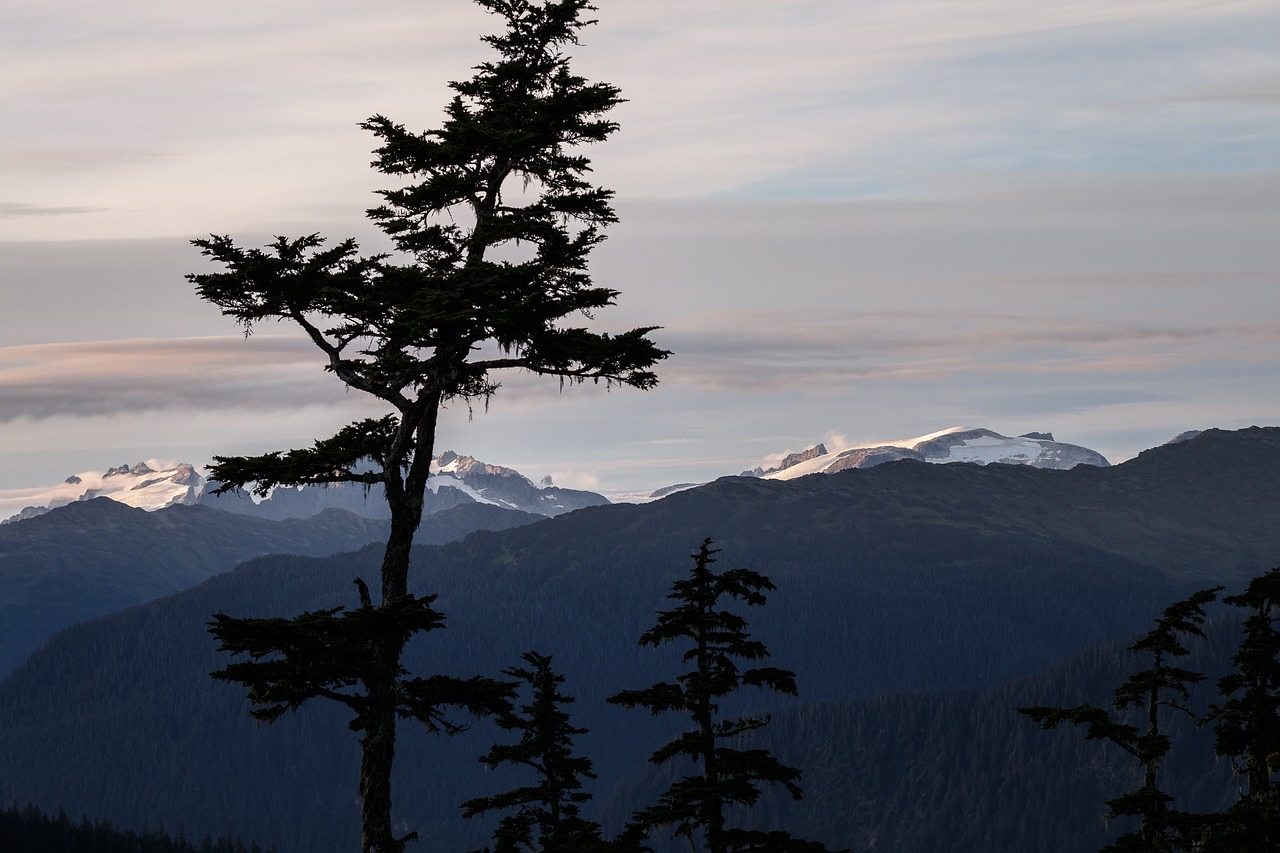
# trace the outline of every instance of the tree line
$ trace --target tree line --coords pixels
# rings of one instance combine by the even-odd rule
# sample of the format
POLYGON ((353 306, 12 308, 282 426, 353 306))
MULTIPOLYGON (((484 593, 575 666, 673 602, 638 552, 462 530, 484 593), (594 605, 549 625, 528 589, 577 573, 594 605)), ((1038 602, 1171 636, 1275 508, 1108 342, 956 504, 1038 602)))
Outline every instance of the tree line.
POLYGON ((1225 587, 1206 588, 1166 608, 1151 630, 1128 647, 1148 663, 1114 690, 1111 708, 1090 704, 1071 706, 1029 706, 1017 709, 1049 730, 1063 724, 1083 727, 1086 739, 1102 741, 1122 750, 1142 772, 1138 786, 1107 801, 1107 818, 1133 818, 1138 825, 1104 848, 1107 853, 1242 853, 1280 850, 1280 727, 1280 570, 1279 566, 1251 580, 1244 592, 1221 599, 1243 615, 1241 638, 1231 659, 1232 669, 1216 680, 1216 697, 1201 708, 1192 706, 1193 688, 1210 677, 1181 663, 1191 654, 1190 643, 1206 638, 1207 608, 1225 587), (1235 780, 1234 791, 1223 791, 1228 805, 1214 812, 1199 812, 1177 805, 1179 790, 1186 782, 1165 771, 1177 734, 1184 737, 1188 727, 1170 725, 1179 716, 1212 730, 1214 755, 1228 760, 1235 780))
POLYGON ((14 805, 0 812, 0 849, 8 853, 138 853, 275 853, 274 846, 264 851, 255 842, 246 847, 240 839, 226 836, 215 840, 207 835, 197 843, 191 842, 180 827, 176 838, 169 836, 162 827, 139 832, 118 830, 111 822, 103 820, 92 822, 85 816, 78 822, 73 821, 61 810, 57 816, 48 815, 32 805, 20 808, 14 805))

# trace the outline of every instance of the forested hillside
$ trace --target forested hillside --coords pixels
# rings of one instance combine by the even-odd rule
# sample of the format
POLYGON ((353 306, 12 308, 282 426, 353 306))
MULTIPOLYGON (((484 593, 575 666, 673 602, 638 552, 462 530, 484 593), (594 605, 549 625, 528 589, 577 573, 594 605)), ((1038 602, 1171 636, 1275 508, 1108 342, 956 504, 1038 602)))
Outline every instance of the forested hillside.
MULTIPOLYGON (((1071 702, 1076 694, 1113 687, 1124 656, 1108 651, 1052 671, 1041 683, 999 686, 1041 672, 1072 653, 1142 632, 1156 613, 1190 588, 1188 566, 1238 585, 1254 553, 1280 553, 1280 531, 1253 529, 1254 517, 1274 504, 1274 485, 1247 499, 1226 490, 1231 470, 1267 475, 1275 430, 1199 438, 1078 480, 1069 472, 900 463, 783 483, 731 478, 648 505, 602 507, 416 552, 414 592, 437 593, 448 626, 413 643, 406 661, 410 671, 496 675, 530 649, 553 654, 575 702, 575 722, 593 730, 580 743, 601 774, 588 812, 614 828, 652 782, 644 758, 670 735, 670 723, 605 705, 608 695, 672 677, 679 661, 636 644, 702 537, 715 537, 723 565, 753 567, 778 584, 766 607, 750 613, 753 632, 769 645, 776 665, 797 671, 800 700, 745 695, 778 714, 766 734, 780 759, 805 769, 808 795, 789 825, 827 844, 921 852, 937 850, 942 824, 959 849, 1077 851, 1083 836, 1048 831, 1052 825, 1097 826, 1109 771, 1078 788, 1059 771, 1039 794, 1035 780, 1062 761, 1092 765, 1100 759, 1069 732, 1045 734, 1011 710, 1019 704, 1071 702), (1134 531, 1127 540, 1115 524, 1100 527, 1095 545, 1084 544, 1094 511, 1078 500, 1100 494, 1134 531), (1172 572, 1150 558, 1157 531, 1176 527, 1184 545, 1172 572), (1023 798, 1012 849, 998 817, 1013 794, 1023 798), (1184 484, 1162 517, 1159 494, 1184 484), (1049 840, 1029 846, 1043 826, 1049 840)), ((180 594, 66 630, 0 686, 0 725, 10 746, 0 754, 0 798, 107 818, 123 826, 184 824, 191 834, 227 830, 286 852, 345 850, 354 844, 354 745, 336 709, 309 706, 275 727, 253 724, 241 692, 206 675, 225 663, 204 628, 212 613, 279 615, 358 603, 353 578, 376 570, 376 547, 329 559, 262 557, 180 594)), ((503 788, 508 776, 483 771, 475 760, 499 734, 486 722, 453 739, 402 732, 396 809, 427 844, 458 849, 483 843, 489 827, 459 817, 458 803, 503 788)), ((786 813, 776 802, 759 812, 766 822, 786 813)))
MULTIPOLYGON (((60 507, 38 517, 0 526, 0 678, 12 670, 46 639, 63 627, 187 588, 252 557, 273 553, 321 556, 353 549, 386 537, 387 523, 335 509, 304 519, 265 520, 199 506, 173 506, 150 513, 103 497, 60 507)), ((541 517, 471 502, 427 517, 417 534, 417 541, 430 544, 452 541, 478 529, 503 529, 537 520, 541 517)))
MULTIPOLYGON (((1131 757, 1112 745, 1086 740, 1083 731, 1066 729, 1046 732, 1015 709, 1036 704, 1110 704, 1112 689, 1142 665, 1122 641, 1088 650, 1036 676, 988 690, 886 695, 855 702, 822 703, 782 710, 758 741, 806 769, 807 798, 799 804, 773 794, 757 811, 766 826, 810 826, 835 843, 852 849, 914 853, 1070 853, 1098 850, 1134 825, 1130 820, 1105 820, 1105 802, 1139 785, 1142 773, 1131 757)), ((1175 747, 1161 780, 1176 797, 1171 807, 1194 811, 1218 811, 1236 798, 1239 784, 1226 760, 1214 758, 1212 732, 1194 727, 1191 718, 1170 714, 1175 747)), ((1202 714, 1214 697, 1212 680, 1228 671, 1239 624, 1215 607, 1215 622, 1206 641, 1192 643, 1192 656, 1179 664, 1210 675, 1189 703, 1202 714)))

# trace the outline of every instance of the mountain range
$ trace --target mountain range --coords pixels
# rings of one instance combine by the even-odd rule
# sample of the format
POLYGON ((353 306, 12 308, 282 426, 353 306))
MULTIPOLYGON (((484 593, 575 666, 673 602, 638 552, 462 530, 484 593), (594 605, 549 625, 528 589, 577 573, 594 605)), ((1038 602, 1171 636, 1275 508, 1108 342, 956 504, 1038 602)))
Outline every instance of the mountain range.
MULTIPOLYGON (((713 537, 725 563, 763 571, 778 585, 767 606, 748 613, 753 630, 771 648, 774 664, 797 671, 801 701, 755 695, 741 700, 775 716, 766 736, 780 757, 811 768, 805 804, 770 802, 756 817, 767 827, 802 818, 805 834, 838 846, 917 853, 1028 850, 1061 853, 1081 849, 1079 826, 1088 823, 1105 840, 1099 796, 1119 779, 1104 761, 1083 800, 1065 796, 1063 772, 1041 790, 1022 774, 1011 788, 1009 767, 1055 768, 1022 752, 1039 748, 1074 768, 1090 763, 1009 713, 1013 701, 1070 702, 1113 676, 1123 656, 1086 650, 1136 634, 1167 604, 1193 587, 1242 581, 1273 565, 1280 550, 1280 428, 1210 431, 1113 466, 1052 470, 1025 465, 931 464, 914 459, 796 479, 727 478, 642 505, 601 505, 503 531, 478 531, 457 541, 415 550, 414 591, 437 594, 449 627, 414 641, 407 664, 414 673, 495 674, 529 648, 553 654, 575 702, 575 722, 592 730, 581 742, 599 772, 592 813, 613 827, 663 782, 643 758, 671 732, 671 723, 603 704, 611 693, 671 677, 676 655, 637 646, 701 538, 713 537), (1081 653, 1092 663, 1051 669, 1081 653)), ((329 558, 262 556, 174 595, 61 631, 0 684, 0 726, 10 745, 0 753, 0 798, 134 826, 159 823, 219 835, 228 827, 282 851, 349 849, 354 829, 355 743, 340 712, 310 706, 270 727, 254 726, 239 691, 206 675, 223 664, 204 628, 212 612, 269 617, 356 603, 351 578, 376 574, 377 545, 329 558)), ((400 747, 397 813, 433 847, 476 849, 489 827, 458 819, 456 804, 509 781, 474 761, 500 733, 479 723, 459 739, 421 738, 407 725, 400 747)))
MULTIPOLYGON (((1064 470, 1080 465, 1106 467, 1111 463, 1098 452, 1080 446, 1056 441, 1051 433, 1029 433, 1011 438, 985 428, 953 427, 922 436, 885 442, 870 442, 831 452, 822 442, 802 451, 787 454, 776 464, 768 468, 758 467, 742 471, 739 476, 778 480, 792 479, 817 473, 836 473, 846 470, 872 467, 888 462, 907 459, 938 464, 965 462, 983 465, 995 463, 1064 470)), ((657 489, 648 495, 648 499, 657 499, 701 483, 681 483, 657 489)))
POLYGON ((1051 433, 1029 433, 1012 438, 984 428, 955 427, 919 437, 891 442, 865 444, 830 453, 822 443, 802 452, 788 455, 775 468, 751 470, 742 474, 773 479, 790 479, 814 473, 834 473, 848 469, 873 467, 886 462, 907 459, 933 463, 1015 464, 1047 469, 1069 469, 1078 465, 1109 466, 1109 461, 1097 452, 1080 446, 1057 442, 1051 433))
MULTIPOLYGON (((368 488, 358 484, 340 483, 322 487, 276 488, 266 499, 256 500, 245 492, 214 493, 218 483, 206 481, 191 464, 182 463, 156 471, 145 461, 132 466, 124 465, 102 472, 85 472, 68 477, 63 483, 44 491, 38 497, 45 504, 28 506, 2 523, 10 523, 36 517, 54 508, 101 497, 149 511, 180 505, 209 505, 225 511, 267 519, 306 518, 328 509, 342 509, 367 518, 390 518, 379 486, 368 488)), ((426 515, 461 504, 477 503, 551 517, 576 509, 608 503, 606 498, 593 492, 556 487, 547 476, 537 485, 514 469, 488 464, 448 451, 433 460, 426 515)))
MULTIPOLYGON (((188 588, 251 558, 271 553, 321 556, 354 549, 386 538, 390 523, 331 508, 310 517, 274 520, 220 511, 204 505, 174 505, 150 512, 101 497, 63 506, 24 521, 0 527, 0 677, 6 675, 60 628, 188 588)), ((452 541, 478 529, 500 529, 539 520, 542 516, 471 502, 426 517, 414 540, 426 544, 452 541)))
MULTIPOLYGON (((326 487, 280 488, 261 500, 242 492, 212 494, 218 483, 207 483, 191 464, 181 463, 155 471, 146 461, 97 472, 81 472, 35 496, 42 504, 27 506, 0 524, 23 520, 73 502, 105 497, 149 511, 175 505, 209 504, 227 511, 273 519, 306 518, 328 508, 344 509, 372 519, 389 517, 378 486, 370 489, 354 484, 334 484, 326 487)), ((740 475, 780 479, 866 467, 902 459, 942 463, 958 462, 1021 464, 1042 468, 1069 468, 1081 464, 1103 466, 1110 464, 1100 453, 1079 446, 1055 441, 1051 433, 1029 433, 1013 438, 982 428, 954 427, 916 438, 865 444, 830 453, 823 444, 784 457, 775 467, 746 470, 740 475)), ((430 513, 463 503, 476 502, 549 516, 609 502, 594 492, 556 487, 547 476, 538 485, 518 471, 447 451, 434 460, 426 511, 430 513)), ((647 499, 654 499, 697 484, 685 483, 654 490, 647 499)))

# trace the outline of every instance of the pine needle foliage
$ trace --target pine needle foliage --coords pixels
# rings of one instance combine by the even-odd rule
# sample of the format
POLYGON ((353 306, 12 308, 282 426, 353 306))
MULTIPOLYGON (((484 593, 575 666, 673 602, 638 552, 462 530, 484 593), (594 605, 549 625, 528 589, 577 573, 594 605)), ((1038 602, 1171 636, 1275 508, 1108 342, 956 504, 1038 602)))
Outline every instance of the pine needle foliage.
POLYGON ((262 496, 279 486, 351 483, 382 486, 392 519, 381 568, 381 599, 375 603, 360 579, 361 608, 304 614, 295 620, 253 620, 218 614, 210 625, 223 650, 250 656, 215 675, 247 686, 258 717, 270 720, 314 697, 339 701, 355 711, 352 728, 363 732, 361 778, 362 849, 368 853, 398 853, 406 839, 392 837, 390 782, 397 716, 414 716, 432 729, 457 730, 439 711, 442 696, 455 696, 466 709, 485 714, 509 711, 510 684, 486 679, 411 678, 399 664, 408 637, 443 625, 429 598, 416 598, 407 591, 412 534, 421 521, 439 411, 452 401, 486 401, 499 387, 498 374, 513 369, 557 378, 562 385, 588 381, 648 390, 658 381, 651 368, 668 354, 649 339, 652 326, 611 334, 591 331, 575 322, 615 303, 618 291, 592 283, 587 258, 615 218, 610 190, 591 184, 584 146, 606 140, 618 127, 607 115, 621 100, 618 88, 573 74, 568 54, 594 9, 586 0, 475 0, 505 23, 505 31, 482 39, 497 53, 467 80, 454 82, 442 127, 417 134, 379 114, 362 123, 379 141, 373 166, 398 182, 367 215, 391 238, 395 252, 364 254, 353 238, 331 243, 317 234, 277 238, 265 248, 243 248, 225 234, 192 241, 221 271, 187 276, 199 294, 251 334, 267 320, 292 324, 313 342, 337 380, 385 404, 387 415, 358 421, 310 447, 244 457, 216 457, 209 471, 220 492, 248 488, 262 496))
POLYGON ((1131 652, 1150 656, 1151 666, 1130 676, 1114 693, 1112 710, 1086 705, 1070 708, 1043 706, 1024 707, 1017 710, 1050 730, 1063 723, 1086 727, 1086 738, 1109 741, 1140 762, 1143 774, 1141 786, 1107 802, 1111 810, 1106 817, 1137 816, 1141 824, 1103 850, 1118 853, 1167 853, 1189 849, 1200 841, 1200 817, 1170 808, 1174 798, 1160 786, 1160 769, 1172 746, 1165 722, 1169 711, 1195 716, 1186 705, 1192 685, 1205 680, 1205 674, 1174 666, 1173 661, 1191 653, 1184 643, 1185 637, 1204 637, 1205 607, 1216 599, 1222 586, 1199 591, 1165 609, 1153 629, 1129 647, 1131 652), (1129 723, 1124 713, 1132 709, 1139 711, 1140 723, 1129 723))
POLYGON ((1244 781, 1240 798, 1219 817, 1210 842, 1204 848, 1207 853, 1247 849, 1280 850, 1280 782, 1275 778, 1280 771, 1280 625, 1280 566, 1252 579, 1244 593, 1223 598, 1224 603, 1244 610, 1243 636, 1232 659, 1234 669, 1216 682, 1221 701, 1211 707, 1203 722, 1213 722, 1216 754, 1230 758, 1234 772, 1244 781))
POLYGON ((780 784, 795 800, 801 799, 800 771, 782 764, 766 749, 740 749, 732 745, 741 735, 767 725, 769 716, 721 717, 720 700, 750 686, 796 696, 795 673, 770 666, 739 666, 769 657, 766 645, 750 636, 745 618, 726 608, 728 598, 749 606, 763 606, 774 586, 766 576, 741 568, 718 572, 712 568, 718 551, 707 538, 694 555, 690 576, 675 581, 668 596, 677 606, 659 613, 656 625, 641 636, 640 645, 657 647, 676 642, 685 646, 681 660, 691 668, 672 682, 661 682, 642 690, 621 691, 606 701, 628 708, 642 707, 654 714, 673 712, 687 714, 694 726, 651 754, 651 763, 662 764, 682 757, 701 771, 672 783, 655 804, 634 813, 622 846, 643 847, 642 839, 659 827, 672 827, 672 837, 683 837, 696 852, 701 844, 708 853, 736 851, 824 851, 822 844, 794 839, 787 833, 749 830, 726 826, 727 810, 733 806, 752 806, 758 801, 764 784, 780 784))
POLYGON ((522 656, 527 665, 508 668, 503 673, 526 686, 530 700, 514 711, 495 718, 500 728, 520 735, 516 743, 496 744, 478 760, 489 768, 510 765, 532 771, 536 781, 502 793, 473 799, 463 804, 464 816, 468 818, 491 811, 507 811, 495 831, 493 853, 588 853, 610 849, 601 837, 599 824, 582 818, 580 807, 592 797, 584 788, 584 780, 596 779, 590 759, 575 754, 574 739, 588 730, 573 726, 565 707, 575 700, 561 691, 565 678, 554 671, 552 657, 529 651, 522 656))

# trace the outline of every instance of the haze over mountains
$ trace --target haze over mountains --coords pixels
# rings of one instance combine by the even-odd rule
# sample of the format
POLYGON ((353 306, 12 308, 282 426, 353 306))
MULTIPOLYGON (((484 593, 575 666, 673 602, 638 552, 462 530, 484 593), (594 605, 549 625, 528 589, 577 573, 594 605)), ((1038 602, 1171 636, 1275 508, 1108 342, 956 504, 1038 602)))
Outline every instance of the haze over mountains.
MULTIPOLYGON (((478 531, 457 542, 418 549, 413 575, 417 594, 438 593, 449 626, 416 642, 408 665, 414 673, 495 674, 529 648, 552 654, 576 697, 574 721, 593 730, 582 744, 601 774, 592 813, 614 825, 661 782, 643 758, 664 737, 664 722, 603 705, 603 696, 671 676, 672 657, 635 645, 698 541, 713 536, 726 563, 763 571, 779 586, 766 607, 750 612, 752 631, 770 646, 775 664, 797 671, 801 700, 746 697, 776 714, 765 736, 780 757, 808 768, 805 803, 774 802, 759 816, 764 825, 803 825, 829 844, 916 853, 1026 850, 1073 853, 1105 834, 1098 793, 1121 777, 1014 719, 1008 702, 1071 702, 1111 679, 1125 660, 1113 651, 1040 675, 1061 660, 1142 631, 1164 606, 1191 588, 1243 580, 1275 564, 1280 545, 1280 428, 1211 431, 1111 467, 1038 468, 1031 465, 930 464, 913 459, 794 480, 729 477, 643 505, 600 505, 503 531, 478 531), (1011 778, 1009 767, 1052 769, 1035 751, 1041 743, 1059 761, 1097 773, 1079 801, 1069 796, 1076 770, 1039 789, 1030 770, 1011 778)), ((238 690, 206 676, 222 663, 204 629, 212 612, 269 617, 356 603, 352 577, 376 572, 377 546, 329 558, 261 557, 180 593, 58 633, 0 685, 0 725, 15 748, 0 752, 0 801, 27 801, 132 826, 159 823, 217 835, 227 826, 284 852, 340 850, 351 846, 355 748, 341 713, 317 705, 268 728, 253 724, 238 690)), ((488 827, 457 818, 456 802, 503 783, 474 760, 499 735, 485 723, 457 740, 425 739, 406 728, 397 811, 435 847, 468 850, 483 842, 488 827)), ((176 507, 150 514, 85 502, 156 521, 192 513, 237 519, 205 507, 176 507)), ((5 528, 20 531, 79 508, 66 508, 5 528)))

